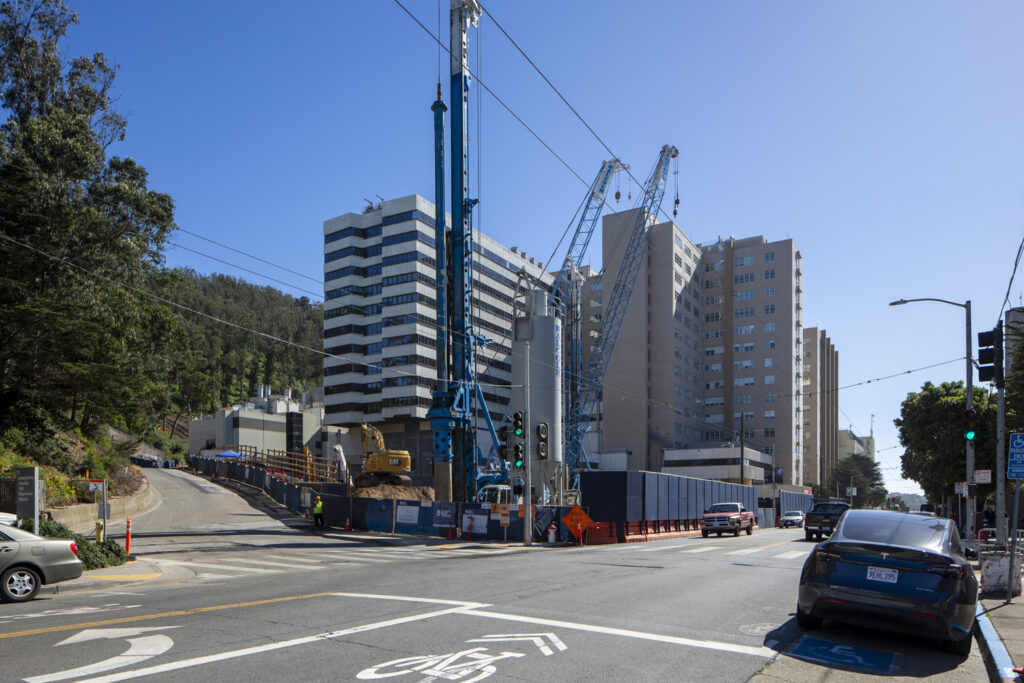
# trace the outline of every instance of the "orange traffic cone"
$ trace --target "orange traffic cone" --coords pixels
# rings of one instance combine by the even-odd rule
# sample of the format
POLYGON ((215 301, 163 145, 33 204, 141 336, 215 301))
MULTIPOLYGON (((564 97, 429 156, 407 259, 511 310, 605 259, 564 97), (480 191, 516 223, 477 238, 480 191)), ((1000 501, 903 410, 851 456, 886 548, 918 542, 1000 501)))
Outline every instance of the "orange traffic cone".
POLYGON ((348 518, 346 518, 345 530, 348 531, 352 530, 351 529, 350 519, 348 518))

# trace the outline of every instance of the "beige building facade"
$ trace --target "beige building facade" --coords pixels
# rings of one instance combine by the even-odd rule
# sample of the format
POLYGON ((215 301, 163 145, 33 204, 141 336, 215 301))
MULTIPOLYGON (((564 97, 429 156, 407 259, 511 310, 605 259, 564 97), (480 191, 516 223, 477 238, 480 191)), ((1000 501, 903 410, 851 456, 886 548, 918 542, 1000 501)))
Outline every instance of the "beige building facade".
POLYGON ((838 437, 838 355, 832 342, 825 331, 812 326, 803 330, 803 359, 802 386, 803 396, 802 419, 803 441, 803 484, 808 486, 826 483, 837 461, 838 437))

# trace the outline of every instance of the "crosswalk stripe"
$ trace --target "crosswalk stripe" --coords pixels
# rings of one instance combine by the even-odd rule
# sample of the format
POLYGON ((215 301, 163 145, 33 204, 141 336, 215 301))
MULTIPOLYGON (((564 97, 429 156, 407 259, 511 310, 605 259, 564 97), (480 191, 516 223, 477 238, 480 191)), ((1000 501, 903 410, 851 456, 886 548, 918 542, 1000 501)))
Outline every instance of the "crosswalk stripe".
POLYGON ((730 555, 743 555, 750 554, 761 551, 765 549, 764 547, 756 547, 752 548, 746 548, 725 553, 725 554, 730 555))
POLYGON ((279 573, 278 570, 261 569, 255 568, 226 565, 202 562, 195 562, 177 561, 164 559, 154 560, 154 564, 163 565, 182 566, 187 568, 192 567, 200 567, 224 570, 235 572, 264 574, 279 573))
POLYGON ((294 569, 296 568, 294 564, 264 560, 258 560, 245 558, 240 560, 239 561, 245 564, 250 564, 262 566, 280 567, 290 569, 294 569))
POLYGON ((263 557, 269 558, 273 560, 285 560, 296 563, 305 564, 313 564, 317 565, 322 564, 322 560, 309 558, 297 557, 289 557, 277 555, 264 555, 263 557))
POLYGON ((332 553, 324 553, 328 555, 330 560, 337 561, 346 561, 386 563, 394 561, 392 558, 380 558, 363 555, 357 555, 349 553, 340 553, 330 552, 332 553))
POLYGON ((701 553, 720 549, 720 546, 704 546, 693 549, 685 550, 679 552, 693 554, 697 553, 701 553))
POLYGON ((782 553, 774 556, 775 559, 793 559, 797 557, 804 556, 808 553, 804 550, 795 550, 782 553))

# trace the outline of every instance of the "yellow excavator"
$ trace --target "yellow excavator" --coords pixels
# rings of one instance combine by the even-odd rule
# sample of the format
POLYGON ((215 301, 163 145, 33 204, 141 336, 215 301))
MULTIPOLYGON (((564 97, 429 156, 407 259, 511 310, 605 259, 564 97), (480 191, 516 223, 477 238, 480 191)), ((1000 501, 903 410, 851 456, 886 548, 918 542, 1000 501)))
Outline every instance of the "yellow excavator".
POLYGON ((412 480, 408 474, 411 470, 411 457, 409 451, 386 448, 383 436, 379 430, 363 422, 361 426, 362 448, 362 472, 355 478, 354 485, 357 489, 384 484, 403 486, 412 486, 412 480))

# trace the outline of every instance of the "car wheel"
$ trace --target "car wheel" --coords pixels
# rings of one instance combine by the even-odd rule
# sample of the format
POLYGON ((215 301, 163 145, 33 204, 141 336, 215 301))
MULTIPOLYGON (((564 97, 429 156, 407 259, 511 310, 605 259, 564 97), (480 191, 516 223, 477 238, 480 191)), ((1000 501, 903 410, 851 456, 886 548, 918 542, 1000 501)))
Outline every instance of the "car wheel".
POLYGON ((717 532, 716 533, 718 538, 720 538, 722 537, 722 533, 723 532, 719 531, 717 532))
POLYGON ((709 535, 709 531, 705 530, 703 530, 702 529, 701 534, 703 538, 707 538, 709 535))
POLYGON ((798 626, 804 629, 817 629, 821 627, 822 623, 822 618, 818 617, 814 617, 801 611, 798 605, 796 612, 796 620, 798 626))
POLYGON ((30 600, 37 595, 40 585, 39 575, 32 569, 25 567, 15 567, 4 571, 0 580, 0 599, 4 602, 22 602, 30 600))
POLYGON ((970 655, 973 641, 973 636, 969 636, 959 640, 947 640, 943 642, 943 649, 948 652, 961 657, 966 657, 970 655))
POLYGON ((811 541, 813 536, 812 532, 809 530, 805 530, 805 540, 807 541, 811 541))
POLYGON ((742 524, 739 524, 734 528, 733 533, 735 537, 738 537, 742 528, 742 524))
POLYGON ((753 522, 751 522, 748 526, 746 530, 746 534, 749 535, 747 536, 752 535, 753 529, 753 522))

